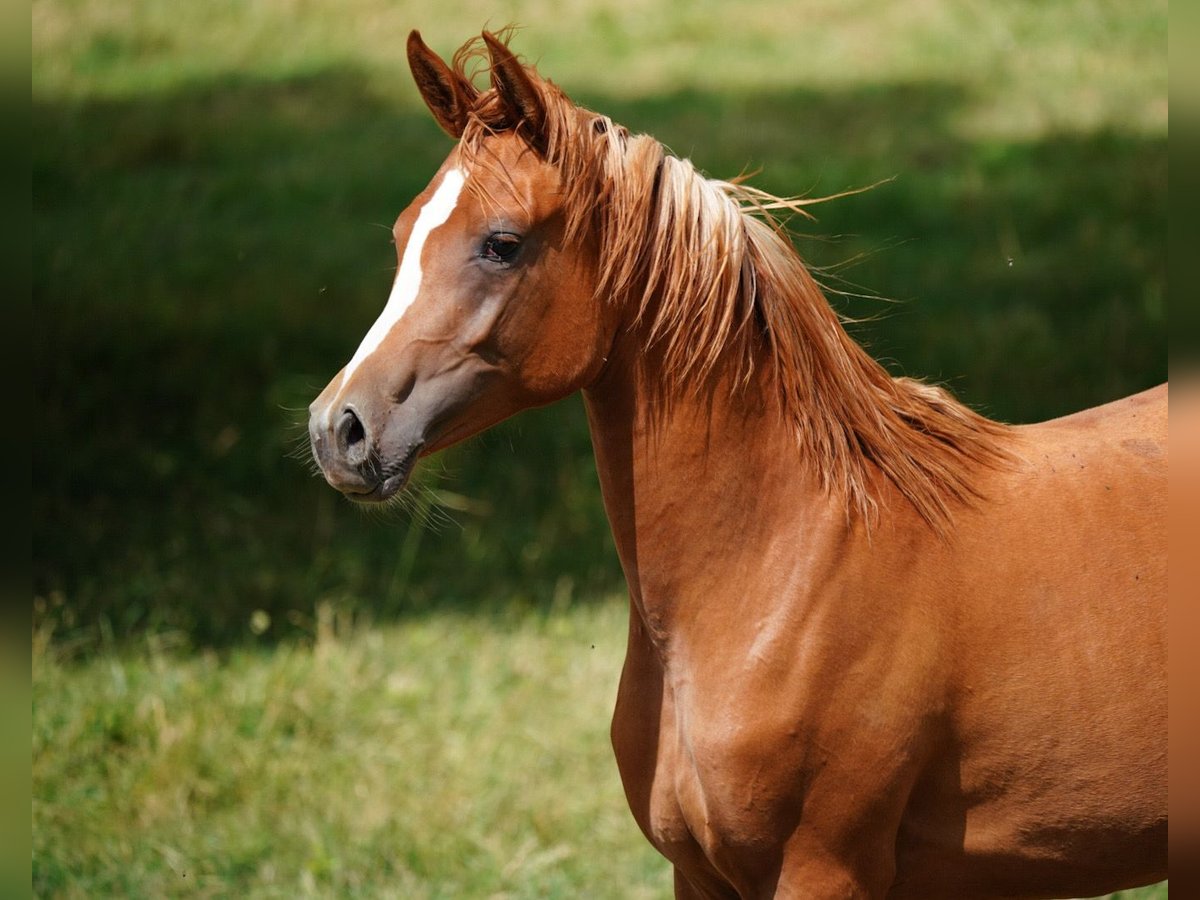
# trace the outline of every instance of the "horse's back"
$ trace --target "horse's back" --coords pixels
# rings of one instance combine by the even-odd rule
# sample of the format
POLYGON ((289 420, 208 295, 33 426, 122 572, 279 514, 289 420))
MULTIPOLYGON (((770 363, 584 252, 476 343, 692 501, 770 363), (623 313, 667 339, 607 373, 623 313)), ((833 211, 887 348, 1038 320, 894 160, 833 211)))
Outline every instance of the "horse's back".
POLYGON ((1004 500, 1018 527, 1034 526, 1031 537, 1044 551, 1048 565, 1062 567, 1063 585, 1077 585, 1081 596, 1091 589, 1107 596, 1110 605, 1128 601, 1145 610, 1148 603, 1166 607, 1166 530, 1168 455, 1167 388, 1165 384, 1135 395, 1044 423, 1017 429, 1023 463, 1007 485, 1013 495, 1004 500))
MULTIPOLYGON (((985 528, 1000 538, 1022 528, 1045 551, 1047 559, 1064 561, 1073 556, 1079 563, 1096 557, 1107 559, 1109 570, 1121 559, 1138 569, 1134 582, 1149 577, 1165 590, 1166 513, 1168 457, 1167 426, 1167 388, 1165 384, 1130 397, 1039 424, 1014 428, 1018 461, 1015 471, 1000 474, 995 485, 994 521, 985 521, 985 528), (1044 541, 1048 533, 1055 536, 1053 543, 1044 541)), ((1146 585, 1136 587, 1136 593, 1145 595, 1146 585)), ((1110 584, 1106 586, 1120 594, 1120 585, 1110 584)))
POLYGON ((1055 436, 1071 442, 1070 435, 1074 435, 1076 440, 1086 442, 1090 436, 1103 442, 1118 440, 1129 454, 1148 460, 1162 460, 1164 471, 1167 449, 1168 385, 1164 383, 1151 389, 1095 407, 1029 427, 1033 431, 1055 436))

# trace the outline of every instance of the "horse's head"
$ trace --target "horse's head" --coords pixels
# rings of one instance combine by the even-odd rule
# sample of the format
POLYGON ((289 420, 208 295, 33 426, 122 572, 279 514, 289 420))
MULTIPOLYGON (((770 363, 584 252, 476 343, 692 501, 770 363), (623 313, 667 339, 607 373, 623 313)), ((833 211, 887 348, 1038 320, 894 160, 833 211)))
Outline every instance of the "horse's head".
POLYGON ((615 327, 603 304, 595 303, 596 252, 566 215, 563 170, 547 161, 553 116, 583 115, 554 88, 531 73, 494 37, 484 34, 491 70, 492 89, 479 93, 464 74, 462 59, 450 68, 413 33, 407 51, 417 86, 440 126, 460 141, 425 190, 399 215, 393 230, 399 265, 385 308, 347 364, 309 407, 312 451, 329 483, 356 500, 384 501, 403 487, 417 458, 453 444, 521 410, 556 400, 588 384, 599 373, 615 327))

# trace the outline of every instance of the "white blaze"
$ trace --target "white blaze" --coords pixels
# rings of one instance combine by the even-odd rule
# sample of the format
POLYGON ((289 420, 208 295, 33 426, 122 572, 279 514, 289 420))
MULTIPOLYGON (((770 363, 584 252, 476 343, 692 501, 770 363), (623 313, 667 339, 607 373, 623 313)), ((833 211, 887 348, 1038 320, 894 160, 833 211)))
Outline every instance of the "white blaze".
POLYGON ((422 278, 421 256, 424 244, 433 229, 445 223, 456 206, 465 178, 463 171, 456 168, 447 172, 434 194, 421 210, 411 232, 385 308, 365 336, 354 355, 343 371, 342 388, 347 385, 354 370, 373 353, 418 296, 422 278))

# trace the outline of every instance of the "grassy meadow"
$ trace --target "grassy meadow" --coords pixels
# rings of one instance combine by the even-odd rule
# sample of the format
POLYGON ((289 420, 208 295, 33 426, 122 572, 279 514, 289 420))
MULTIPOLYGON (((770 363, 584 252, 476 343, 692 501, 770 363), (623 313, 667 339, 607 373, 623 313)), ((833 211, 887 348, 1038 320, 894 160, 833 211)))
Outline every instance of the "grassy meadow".
MULTIPOLYGON (((941 380, 979 409, 1012 422, 1046 418, 1133 392, 1166 379, 1167 3, 837 2, 439 2, 245 0, 184 4, 155 0, 33 0, 32 245, 36 422, 33 458, 33 888, 39 896, 665 896, 669 875, 628 816, 606 735, 624 641, 623 583, 601 506, 580 400, 524 414, 424 466, 411 511, 368 516, 342 500, 295 458, 308 402, 348 357, 384 302, 395 261, 387 229, 450 149, 413 90, 402 47, 412 26, 445 55, 485 25, 523 24, 514 46, 578 100, 662 141, 717 177, 761 169, 754 183, 778 193, 827 194, 892 178, 876 190, 824 205, 797 245, 846 294, 835 298, 861 337, 896 372, 941 380)), ((1165 885, 1129 896, 1166 897, 1165 885)))
POLYGON ((151 649, 137 654, 105 654, 65 667, 37 647, 35 661, 38 707, 33 736, 35 785, 34 886, 43 896, 94 897, 234 896, 523 897, 661 897, 670 890, 669 873, 629 817, 607 740, 608 716, 623 653, 623 609, 609 602, 531 615, 436 612, 400 628, 360 628, 329 614, 311 645, 201 653, 182 658, 151 649))

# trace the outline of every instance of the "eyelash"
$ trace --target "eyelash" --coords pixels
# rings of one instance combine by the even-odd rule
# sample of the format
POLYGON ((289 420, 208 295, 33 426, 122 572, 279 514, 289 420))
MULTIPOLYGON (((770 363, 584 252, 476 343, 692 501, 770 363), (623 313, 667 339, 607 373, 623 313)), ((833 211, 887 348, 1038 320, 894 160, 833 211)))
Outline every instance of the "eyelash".
POLYGON ((513 262, 521 246, 521 240, 519 236, 511 233, 499 232, 490 235, 485 239, 481 248, 480 256, 487 261, 502 265, 507 265, 513 262))

